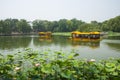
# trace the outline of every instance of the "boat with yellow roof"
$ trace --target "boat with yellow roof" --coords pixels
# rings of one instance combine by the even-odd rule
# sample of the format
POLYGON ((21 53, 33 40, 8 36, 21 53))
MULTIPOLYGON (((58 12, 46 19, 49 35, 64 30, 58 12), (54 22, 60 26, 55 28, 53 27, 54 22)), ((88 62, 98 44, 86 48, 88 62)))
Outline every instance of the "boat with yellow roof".
POLYGON ((41 39, 42 38, 49 38, 53 35, 52 34, 51 32, 40 32, 38 33, 41 39))
POLYGON ((71 33, 71 39, 74 40, 87 41, 93 41, 100 40, 100 32, 84 32, 74 31, 72 32, 71 33))

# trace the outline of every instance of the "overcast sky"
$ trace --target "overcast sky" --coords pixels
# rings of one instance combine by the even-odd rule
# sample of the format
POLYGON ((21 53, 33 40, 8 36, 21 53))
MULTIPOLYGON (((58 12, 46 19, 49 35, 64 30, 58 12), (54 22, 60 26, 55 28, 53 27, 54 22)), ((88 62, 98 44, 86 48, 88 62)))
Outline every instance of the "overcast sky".
POLYGON ((3 19, 10 18, 25 19, 29 21, 32 21, 36 19, 46 20, 55 21, 53 20, 66 19, 70 19, 75 18, 79 20, 86 21, 84 22, 89 22, 95 20, 99 22, 101 22, 114 17, 120 15, 120 0, 0 0, 0 20, 3 19))

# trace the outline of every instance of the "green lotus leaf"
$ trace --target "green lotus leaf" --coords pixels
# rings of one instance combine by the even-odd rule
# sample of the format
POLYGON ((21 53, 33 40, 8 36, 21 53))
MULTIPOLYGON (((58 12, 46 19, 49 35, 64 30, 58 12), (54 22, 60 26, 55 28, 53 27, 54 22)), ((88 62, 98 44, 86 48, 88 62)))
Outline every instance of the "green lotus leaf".
POLYGON ((47 55, 48 53, 49 52, 45 51, 44 54, 47 55))
POLYGON ((80 66, 84 65, 85 61, 78 61, 79 65, 82 65, 80 66))
POLYGON ((108 72, 114 72, 116 68, 106 68, 104 69, 108 72))
POLYGON ((73 61, 73 66, 75 67, 79 67, 78 61, 76 60, 73 61))
POLYGON ((73 57, 73 54, 70 54, 68 57, 68 59, 73 59, 74 55, 73 57))
POLYGON ((77 53, 73 55, 75 56, 73 57, 76 57, 80 55, 77 53))
POLYGON ((54 61, 55 59, 55 57, 52 57, 49 59, 54 61))
POLYGON ((52 73, 53 73, 53 72, 51 64, 47 64, 47 65, 42 66, 41 71, 44 73, 49 73, 47 74, 52 73))
POLYGON ((120 72, 120 65, 118 65, 117 67, 117 71, 118 69, 120 72))
POLYGON ((97 66, 98 69, 101 70, 104 68, 104 65, 100 63, 98 63, 97 66))
POLYGON ((106 67, 109 68, 114 68, 115 66, 115 64, 113 63, 106 63, 106 67))
POLYGON ((117 76, 118 74, 118 72, 113 72, 112 75, 117 76))
POLYGON ((56 52, 56 54, 61 55, 62 53, 63 52, 58 52, 60 51, 56 52))
POLYGON ((102 76, 101 75, 100 80, 106 80, 107 78, 107 76, 102 76))
POLYGON ((5 67, 4 65, 4 69, 9 70, 11 69, 11 66, 7 64, 5 67))
POLYGON ((13 55, 7 55, 7 57, 13 57, 13 55))
POLYGON ((53 65, 54 70, 58 72, 61 72, 61 70, 59 66, 60 65, 53 65))
POLYGON ((64 72, 61 72, 61 76, 65 78, 68 78, 69 79, 72 74, 73 73, 69 70, 68 70, 64 72))

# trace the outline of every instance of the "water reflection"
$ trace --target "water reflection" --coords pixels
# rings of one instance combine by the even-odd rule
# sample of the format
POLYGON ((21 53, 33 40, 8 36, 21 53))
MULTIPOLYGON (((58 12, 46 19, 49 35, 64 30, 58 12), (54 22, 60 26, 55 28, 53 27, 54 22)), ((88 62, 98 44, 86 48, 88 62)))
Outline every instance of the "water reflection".
POLYGON ((71 40, 67 37, 63 36, 55 36, 51 38, 36 38, 34 39, 34 43, 36 46, 39 45, 43 46, 47 45, 51 45, 55 44, 53 45, 65 46, 63 47, 68 46, 74 46, 72 47, 77 46, 88 46, 92 48, 98 48, 100 45, 100 41, 99 40, 97 41, 79 41, 71 40))
POLYGON ((105 59, 109 57, 120 57, 120 40, 103 39, 102 41, 93 41, 95 40, 89 41, 90 40, 82 41, 78 41, 72 40, 67 37, 63 36, 53 36, 50 38, 41 38, 38 36, 0 36, 0 53, 11 53, 19 50, 23 50, 25 48, 30 48, 38 50, 44 50, 49 49, 54 51, 55 50, 61 50, 66 52, 66 51, 68 52, 74 49, 76 52, 80 54, 80 58, 84 58, 91 59, 89 58, 101 59, 105 59))
POLYGON ((8 49, 19 48, 23 47, 24 48, 28 47, 28 46, 31 41, 31 37, 27 37, 26 39, 26 37, 14 36, 3 36, 1 37, 0 38, 0 49, 8 49))
MULTIPOLYGON (((20 48, 35 47, 33 48, 38 47, 42 47, 46 48, 46 46, 48 47, 53 46, 54 49, 56 49, 56 46, 64 47, 68 47, 69 46, 74 47, 79 46, 77 47, 83 46, 93 48, 93 49, 100 48, 100 41, 98 40, 94 41, 96 40, 89 41, 91 40, 86 41, 88 40, 84 41, 79 41, 71 40, 67 37, 63 36, 54 36, 50 38, 41 38, 38 36, 4 36, 0 37, 0 49, 5 50, 11 49, 15 48, 14 49, 20 48)), ((117 49, 115 50, 120 50, 120 41, 118 40, 108 40, 104 43, 114 50, 117 49)))
POLYGON ((110 41, 112 42, 106 42, 106 43, 110 49, 111 48, 113 50, 115 50, 120 51, 120 41, 114 41, 116 42, 110 41))
POLYGON ((100 41, 94 42, 96 41, 72 41, 72 45, 75 46, 89 46, 91 48, 95 48, 93 49, 98 48, 100 47, 100 41))
POLYGON ((120 40, 120 36, 111 36, 107 37, 107 39, 119 40, 120 40))
POLYGON ((52 42, 52 38, 45 38, 35 37, 33 42, 35 46, 43 46, 50 45, 52 42))

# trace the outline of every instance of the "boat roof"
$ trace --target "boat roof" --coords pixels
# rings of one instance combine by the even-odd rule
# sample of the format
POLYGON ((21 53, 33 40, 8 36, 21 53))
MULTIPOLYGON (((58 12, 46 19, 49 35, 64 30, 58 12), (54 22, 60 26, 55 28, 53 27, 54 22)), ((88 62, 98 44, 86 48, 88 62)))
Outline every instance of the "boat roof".
POLYGON ((51 34, 51 32, 39 32, 39 34, 51 34))
POLYGON ((39 32, 39 34, 45 34, 45 32, 39 32))
POLYGON ((97 32, 82 32, 78 31, 74 31, 70 33, 75 34, 100 34, 100 32, 95 31, 97 32))
POLYGON ((80 34, 82 32, 76 31, 74 31, 70 33, 74 34, 80 34))
POLYGON ((72 34, 91 34, 89 32, 85 32, 73 31, 72 34))
POLYGON ((100 34, 100 32, 90 32, 90 34, 100 34))

